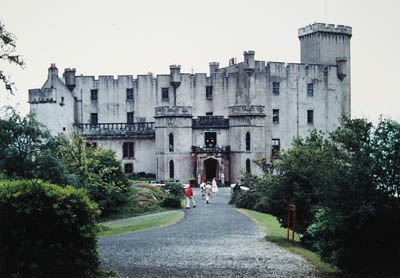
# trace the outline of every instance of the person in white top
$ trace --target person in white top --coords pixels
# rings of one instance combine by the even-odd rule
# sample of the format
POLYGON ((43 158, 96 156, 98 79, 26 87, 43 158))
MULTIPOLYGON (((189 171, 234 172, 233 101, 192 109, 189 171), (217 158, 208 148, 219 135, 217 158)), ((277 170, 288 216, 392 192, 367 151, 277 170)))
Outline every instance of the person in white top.
POLYGON ((201 193, 203 201, 205 198, 205 192, 206 184, 204 180, 205 179, 203 179, 200 185, 201 193))
POLYGON ((212 188, 211 184, 207 183, 205 187, 206 201, 207 204, 209 204, 211 200, 212 196, 212 188))
POLYGON ((212 183, 212 191, 214 197, 218 191, 218 188, 217 183, 215 178, 213 178, 212 183))

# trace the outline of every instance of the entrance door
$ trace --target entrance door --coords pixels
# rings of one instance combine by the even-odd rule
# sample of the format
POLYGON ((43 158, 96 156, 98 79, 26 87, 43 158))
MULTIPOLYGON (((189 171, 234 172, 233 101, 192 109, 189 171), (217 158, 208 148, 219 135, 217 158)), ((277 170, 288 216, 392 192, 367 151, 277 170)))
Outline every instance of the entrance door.
POLYGON ((217 177, 218 163, 218 161, 214 159, 210 158, 204 161, 205 172, 206 180, 209 181, 216 177, 217 177))

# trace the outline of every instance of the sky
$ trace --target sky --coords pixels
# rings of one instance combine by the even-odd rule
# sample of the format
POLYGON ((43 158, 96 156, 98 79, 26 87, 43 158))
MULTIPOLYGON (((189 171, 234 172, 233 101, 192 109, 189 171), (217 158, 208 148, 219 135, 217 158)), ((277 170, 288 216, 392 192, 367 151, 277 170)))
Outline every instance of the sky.
POLYGON ((10 76, 16 87, 14 95, 10 95, 0 83, 0 106, 13 105, 24 114, 29 112, 28 89, 39 88, 44 84, 50 64, 55 62, 61 76, 64 68, 75 67, 78 75, 134 75, 151 73, 158 74, 169 74, 169 65, 176 64, 182 65, 182 72, 208 72, 210 61, 220 62, 220 67, 227 66, 230 58, 236 57, 239 62, 243 61, 243 50, 254 50, 256 60, 300 63, 300 44, 297 35, 298 29, 317 22, 345 25, 353 27, 351 43, 351 106, 353 118, 363 117, 376 122, 380 115, 400 122, 400 71, 400 32, 400 1, 392 0, 279 0, 204 0, 200 1, 186 0, 115 0, 111 1, 71 0, 66 1, 52 0, 0 0, 0 19, 6 29, 17 37, 17 53, 22 55, 26 65, 23 69, 0 60, 0 69, 10 76))

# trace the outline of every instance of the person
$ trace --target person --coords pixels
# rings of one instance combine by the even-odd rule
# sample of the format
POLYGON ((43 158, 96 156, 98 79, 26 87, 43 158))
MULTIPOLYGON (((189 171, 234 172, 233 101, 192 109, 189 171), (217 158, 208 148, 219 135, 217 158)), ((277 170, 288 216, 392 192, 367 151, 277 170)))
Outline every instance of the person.
POLYGON ((202 200, 206 199, 205 198, 205 190, 206 184, 204 179, 202 179, 202 181, 200 185, 202 200))
POLYGON ((186 209, 190 209, 190 203, 192 203, 194 209, 196 206, 196 202, 195 204, 193 189, 191 185, 190 184, 186 191, 186 209))
POLYGON ((215 178, 213 178, 212 183, 212 191, 214 197, 218 191, 218 188, 217 183, 215 178))
POLYGON ((212 187, 210 183, 207 183, 205 187, 206 199, 206 203, 209 204, 211 200, 212 196, 212 187))
POLYGON ((239 183, 236 183, 235 186, 234 185, 232 192, 233 190, 233 197, 236 197, 237 193, 241 190, 240 185, 239 183))

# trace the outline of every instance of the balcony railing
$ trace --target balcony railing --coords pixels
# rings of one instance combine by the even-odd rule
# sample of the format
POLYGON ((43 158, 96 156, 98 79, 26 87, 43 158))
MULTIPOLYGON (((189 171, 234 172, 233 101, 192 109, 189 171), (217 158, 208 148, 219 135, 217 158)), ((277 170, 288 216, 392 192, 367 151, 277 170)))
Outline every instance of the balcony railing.
POLYGON ((119 138, 124 139, 126 138, 137 139, 141 138, 146 139, 154 139, 155 135, 154 122, 139 122, 137 123, 102 123, 94 124, 88 123, 74 124, 75 128, 79 130, 86 137, 91 139, 110 138, 119 138))
POLYGON ((198 116, 198 119, 193 119, 192 122, 192 127, 196 129, 209 128, 229 128, 229 119, 224 119, 224 117, 222 116, 198 116))
POLYGON ((229 153, 231 149, 229 144, 224 146, 208 147, 192 146, 192 152, 197 154, 204 153, 229 153))

